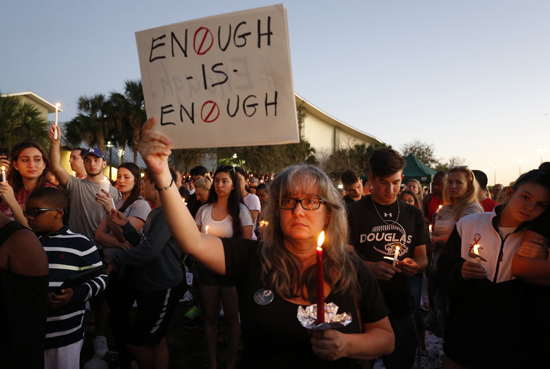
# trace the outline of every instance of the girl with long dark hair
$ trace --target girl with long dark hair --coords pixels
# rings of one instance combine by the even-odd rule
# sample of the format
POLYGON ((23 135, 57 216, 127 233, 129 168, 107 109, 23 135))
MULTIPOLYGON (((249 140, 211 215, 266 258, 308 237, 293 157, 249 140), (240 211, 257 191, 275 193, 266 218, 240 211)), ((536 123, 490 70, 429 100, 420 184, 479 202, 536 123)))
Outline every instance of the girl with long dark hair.
POLYGON ((38 143, 31 141, 25 141, 17 144, 13 147, 11 155, 11 160, 6 177, 7 182, 0 183, 0 197, 2 201, 0 204, 0 209, 7 217, 20 223, 28 227, 27 221, 23 214, 23 210, 27 198, 31 192, 38 188, 49 187, 56 187, 45 180, 48 166, 48 158, 43 148, 38 143))
MULTIPOLYGON (((196 223, 200 232, 226 238, 239 238, 252 239, 252 218, 248 209, 243 203, 237 175, 235 169, 230 166, 221 166, 216 169, 214 176, 214 186, 211 187, 208 199, 205 205, 200 208, 195 218, 196 223)), ((223 305, 226 324, 229 352, 227 358, 226 368, 234 368, 236 364, 236 357, 240 335, 240 326, 238 316, 238 299, 235 281, 219 276, 208 270, 200 268, 199 273, 199 281, 204 310, 205 332, 209 363, 209 368, 217 368, 216 357, 217 326, 220 304, 220 298, 223 305)))

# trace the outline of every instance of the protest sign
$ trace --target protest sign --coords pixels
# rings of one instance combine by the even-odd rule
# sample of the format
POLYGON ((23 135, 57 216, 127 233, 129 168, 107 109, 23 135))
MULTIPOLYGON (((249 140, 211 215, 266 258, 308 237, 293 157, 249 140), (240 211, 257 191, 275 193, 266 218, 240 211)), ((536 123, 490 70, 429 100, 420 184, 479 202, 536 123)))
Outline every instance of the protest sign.
POLYGON ((157 120, 154 130, 172 139, 172 148, 198 148, 278 144, 299 142, 299 135, 291 70, 290 53, 286 11, 282 5, 277 5, 188 21, 138 32, 136 36, 147 114, 148 118, 155 116, 157 120))

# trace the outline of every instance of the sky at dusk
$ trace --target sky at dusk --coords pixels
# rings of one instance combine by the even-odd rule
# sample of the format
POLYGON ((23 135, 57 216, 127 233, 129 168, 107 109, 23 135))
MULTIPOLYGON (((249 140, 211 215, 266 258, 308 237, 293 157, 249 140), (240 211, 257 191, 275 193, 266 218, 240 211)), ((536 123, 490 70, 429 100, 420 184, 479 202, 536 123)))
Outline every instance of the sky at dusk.
MULTIPOLYGON (((544 161, 550 161, 550 2, 525 0, 519 1, 450 1, 398 0, 329 1, 295 0, 284 4, 287 10, 294 86, 295 92, 330 115, 399 149, 404 144, 417 139, 434 145, 436 156, 445 160, 458 155, 473 169, 487 170, 490 185, 494 184, 495 164, 497 182, 508 184, 518 176, 520 158, 522 171, 537 167, 542 159, 538 149, 549 148, 542 154, 544 161)), ((51 102, 63 103, 60 121, 70 121, 76 114, 78 97, 123 90, 124 81, 141 79, 134 32, 169 24, 274 4, 268 1, 138 1, 29 1, 4 1, 0 7, 0 93, 31 91, 51 102)))

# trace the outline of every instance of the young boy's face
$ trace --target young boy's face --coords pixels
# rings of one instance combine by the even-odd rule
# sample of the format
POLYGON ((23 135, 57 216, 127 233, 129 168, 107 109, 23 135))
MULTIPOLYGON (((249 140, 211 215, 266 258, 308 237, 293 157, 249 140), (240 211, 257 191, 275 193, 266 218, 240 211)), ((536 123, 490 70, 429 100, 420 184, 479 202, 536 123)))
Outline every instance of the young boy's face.
POLYGON ((52 206, 48 206, 45 202, 38 199, 31 199, 26 202, 26 216, 29 226, 35 233, 42 234, 48 234, 56 231, 63 227, 63 210, 50 210, 42 211, 37 209, 52 209, 52 206))

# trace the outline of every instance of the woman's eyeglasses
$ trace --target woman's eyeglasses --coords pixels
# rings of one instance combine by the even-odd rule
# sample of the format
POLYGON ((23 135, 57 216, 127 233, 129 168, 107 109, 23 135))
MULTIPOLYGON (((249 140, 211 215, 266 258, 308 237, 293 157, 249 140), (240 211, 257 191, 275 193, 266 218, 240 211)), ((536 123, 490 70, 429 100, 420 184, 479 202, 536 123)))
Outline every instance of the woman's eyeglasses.
POLYGON ((320 208, 321 204, 325 203, 325 201, 319 198, 308 198, 298 199, 286 198, 282 197, 279 202, 279 208, 286 210, 294 210, 297 204, 299 202, 304 210, 316 210, 320 208))
POLYGON ((32 208, 30 209, 25 209, 24 208, 23 213, 26 218, 27 216, 36 217, 44 212, 51 211, 62 210, 66 210, 62 208, 32 208))

